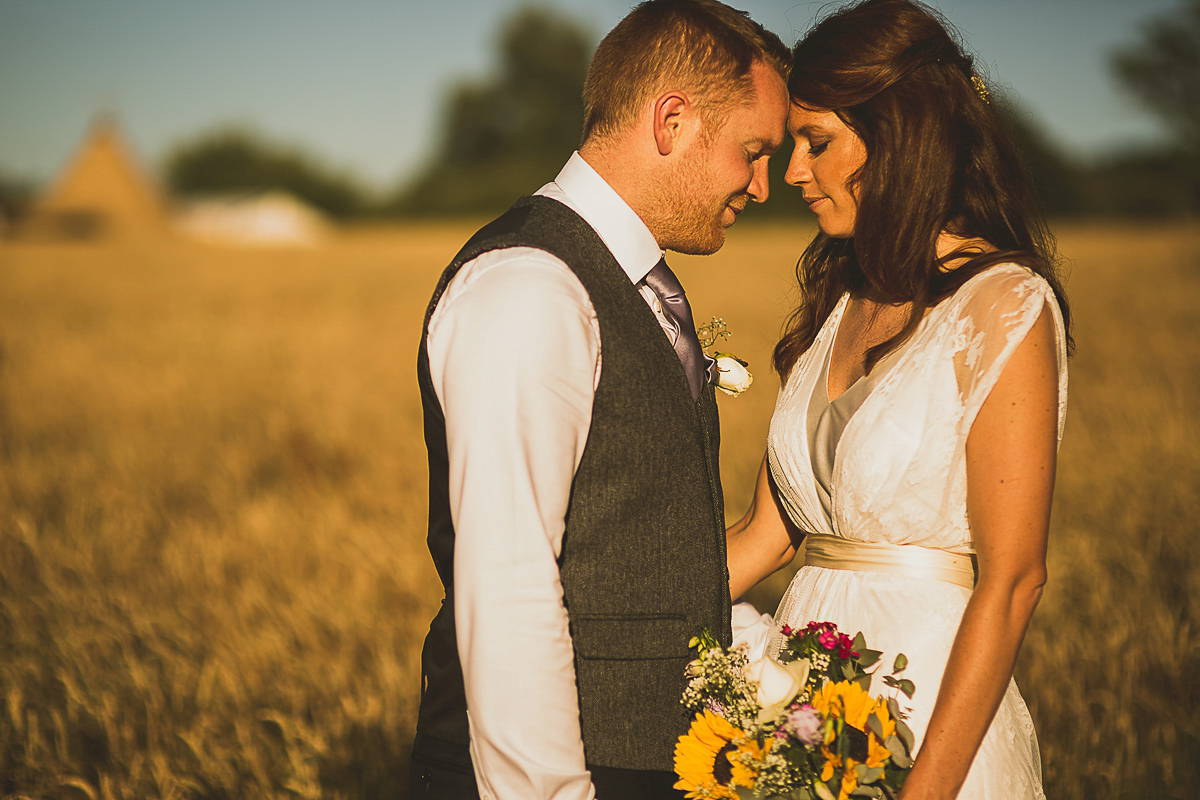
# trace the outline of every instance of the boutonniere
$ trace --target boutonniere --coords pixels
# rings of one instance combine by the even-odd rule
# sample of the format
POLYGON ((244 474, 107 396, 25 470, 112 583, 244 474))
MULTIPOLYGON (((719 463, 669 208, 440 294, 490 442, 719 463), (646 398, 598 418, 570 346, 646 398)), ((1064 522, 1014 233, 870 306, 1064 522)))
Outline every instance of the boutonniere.
POLYGON ((754 376, 747 370, 748 363, 730 353, 716 351, 714 348, 718 341, 726 340, 732 335, 723 319, 714 316, 711 321, 697 328, 697 335, 703 351, 716 362, 717 372, 716 387, 725 393, 734 396, 739 395, 751 386, 754 376))

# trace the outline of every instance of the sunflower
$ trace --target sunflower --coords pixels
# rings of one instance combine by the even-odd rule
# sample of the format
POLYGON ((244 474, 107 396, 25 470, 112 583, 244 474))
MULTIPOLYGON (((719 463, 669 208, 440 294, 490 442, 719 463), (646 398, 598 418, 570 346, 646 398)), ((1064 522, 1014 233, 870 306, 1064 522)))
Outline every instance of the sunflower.
POLYGON ((815 693, 811 703, 815 710, 825 719, 838 718, 858 732, 865 741, 865 760, 860 761, 850 757, 844 759, 833 750, 835 731, 832 726, 827 727, 826 739, 820 750, 825 759, 820 779, 826 783, 838 773, 842 773, 839 800, 844 800, 857 786, 857 777, 854 768, 859 762, 870 768, 885 767, 891 755, 883 743, 867 726, 867 718, 872 715, 877 717, 885 739, 895 732, 896 724, 888 709, 886 698, 873 699, 858 683, 849 681, 835 682, 829 681, 815 693))
POLYGON ((760 763, 770 745, 760 746, 750 737, 720 716, 706 710, 696 716, 687 734, 681 737, 676 745, 674 767, 680 779, 673 787, 685 791, 690 800, 701 798, 731 798, 731 786, 753 787, 757 777, 757 768, 753 765, 760 763), (735 754, 748 754, 750 759, 730 758, 735 754))

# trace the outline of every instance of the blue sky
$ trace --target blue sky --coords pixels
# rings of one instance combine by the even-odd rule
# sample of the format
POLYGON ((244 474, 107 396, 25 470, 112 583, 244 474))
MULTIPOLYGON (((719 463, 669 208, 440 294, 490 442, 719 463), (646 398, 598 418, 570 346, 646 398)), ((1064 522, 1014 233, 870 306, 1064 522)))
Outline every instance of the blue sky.
MULTIPOLYGON (((520 5, 514 0, 0 0, 0 175, 37 181, 51 177, 71 154, 97 110, 114 109, 143 161, 156 168, 174 143, 223 124, 238 123, 306 149, 372 187, 388 188, 410 175, 433 147, 442 96, 459 79, 485 76, 494 63, 493 42, 500 22, 520 5)), ((957 25, 993 81, 1014 91, 1027 111, 1063 146, 1084 155, 1162 136, 1157 121, 1118 88, 1107 66, 1107 56, 1117 45, 1133 40, 1144 20, 1178 6, 1181 0, 938 0, 932 3, 957 25)), ((732 0, 790 44, 827 5, 821 0, 732 0)), ((599 37, 626 12, 634 0, 546 0, 543 4, 572 15, 599 37)))

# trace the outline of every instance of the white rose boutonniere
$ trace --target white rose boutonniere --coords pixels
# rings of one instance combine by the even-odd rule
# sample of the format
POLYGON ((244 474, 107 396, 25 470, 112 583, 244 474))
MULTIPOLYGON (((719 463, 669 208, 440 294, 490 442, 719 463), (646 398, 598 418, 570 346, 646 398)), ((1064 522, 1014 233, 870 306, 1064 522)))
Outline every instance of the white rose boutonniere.
POLYGON ((719 340, 727 339, 732 335, 722 318, 713 317, 710 322, 697 328, 697 333, 701 346, 708 355, 715 360, 717 369, 716 388, 731 396, 738 396, 752 385, 753 377, 747 368, 747 362, 728 352, 709 352, 719 340))
POLYGON ((716 387, 726 393, 735 396, 740 394, 751 386, 753 377, 747 368, 747 363, 732 355, 719 353, 715 357, 719 374, 716 387))

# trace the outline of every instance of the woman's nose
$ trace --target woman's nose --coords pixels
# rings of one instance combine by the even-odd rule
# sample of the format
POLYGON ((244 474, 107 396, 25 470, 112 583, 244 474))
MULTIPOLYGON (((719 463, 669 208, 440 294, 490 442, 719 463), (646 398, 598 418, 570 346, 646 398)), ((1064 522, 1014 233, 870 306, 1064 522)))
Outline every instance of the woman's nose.
POLYGON ((807 165, 806 160, 802 154, 798 152, 794 152, 791 157, 787 168, 784 175, 785 183, 792 186, 799 186, 810 181, 812 177, 811 171, 807 165))

